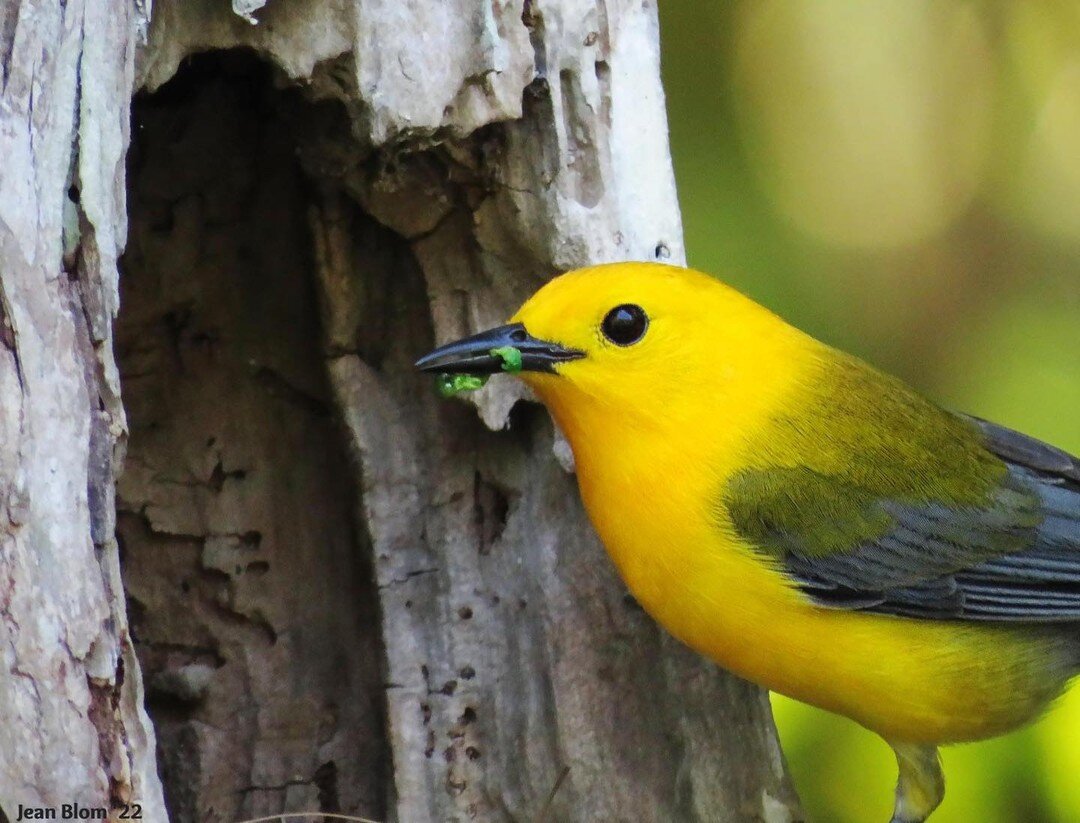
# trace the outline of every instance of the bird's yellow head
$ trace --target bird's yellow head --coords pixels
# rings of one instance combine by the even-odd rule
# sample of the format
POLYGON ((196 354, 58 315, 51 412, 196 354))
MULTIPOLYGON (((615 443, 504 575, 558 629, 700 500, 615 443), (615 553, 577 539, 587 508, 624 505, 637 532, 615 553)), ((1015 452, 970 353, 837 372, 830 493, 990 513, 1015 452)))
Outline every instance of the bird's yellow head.
POLYGON ((651 426, 696 428, 726 421, 717 420, 717 409, 729 409, 733 419, 768 391, 775 378, 791 373, 786 362, 800 346, 791 342, 802 335, 765 309, 711 277, 689 269, 653 263, 616 263, 573 271, 553 279, 524 304, 507 325, 438 348, 416 364, 426 371, 490 374, 505 371, 517 372, 552 412, 573 444, 579 432, 596 431, 596 426, 638 430, 651 426), (508 346, 522 354, 510 364, 502 354, 508 346))

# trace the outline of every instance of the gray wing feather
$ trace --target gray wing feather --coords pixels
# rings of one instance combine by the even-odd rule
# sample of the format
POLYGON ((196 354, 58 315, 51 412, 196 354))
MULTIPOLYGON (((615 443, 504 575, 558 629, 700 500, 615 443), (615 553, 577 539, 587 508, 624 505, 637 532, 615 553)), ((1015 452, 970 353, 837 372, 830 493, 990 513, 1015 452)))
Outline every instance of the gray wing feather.
POLYGON ((982 431, 987 449, 1009 463, 1045 475, 1051 482, 1061 485, 1074 485, 1074 491, 1080 492, 1080 460, 1062 450, 1016 431, 976 417, 963 415, 982 431))
POLYGON ((987 449, 1009 464, 1009 473, 992 506, 976 509, 957 509, 936 505, 918 506, 884 503, 880 507, 895 521, 895 527, 882 537, 842 554, 816 557, 801 553, 792 535, 785 535, 784 568, 810 597, 822 605, 920 618, 1020 622, 1080 622, 1080 461, 1058 449, 1014 431, 972 417, 984 435, 987 449))

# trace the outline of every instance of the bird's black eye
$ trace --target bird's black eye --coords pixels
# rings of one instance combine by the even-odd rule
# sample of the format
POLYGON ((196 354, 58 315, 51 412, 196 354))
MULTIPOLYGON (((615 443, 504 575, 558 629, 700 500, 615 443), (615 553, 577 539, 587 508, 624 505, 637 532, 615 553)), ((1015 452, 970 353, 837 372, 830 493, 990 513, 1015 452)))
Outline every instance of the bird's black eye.
POLYGON ((601 325, 601 330, 607 339, 620 346, 629 346, 639 341, 644 335, 648 327, 649 320, 644 310, 639 306, 632 304, 623 304, 614 308, 607 313, 601 325))

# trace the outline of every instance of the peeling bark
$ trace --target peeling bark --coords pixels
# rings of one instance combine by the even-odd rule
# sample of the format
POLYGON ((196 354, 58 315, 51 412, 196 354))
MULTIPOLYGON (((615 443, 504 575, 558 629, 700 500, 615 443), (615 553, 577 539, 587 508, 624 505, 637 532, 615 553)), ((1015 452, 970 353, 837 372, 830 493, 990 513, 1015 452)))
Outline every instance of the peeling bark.
POLYGON ((68 2, 66 10, 0 11, 0 61, 6 108, 0 142, 20 173, 0 175, 0 385, 0 499, 8 514, 0 556, 5 665, 0 671, 0 700, 18 720, 0 730, 0 805, 142 799, 152 820, 165 820, 141 683, 159 735, 161 771, 171 820, 232 822, 245 816, 311 809, 401 820, 563 820, 789 820, 798 816, 764 695, 672 642, 628 597, 587 523, 560 436, 516 381, 494 381, 467 402, 441 402, 410 362, 434 344, 499 322, 555 271, 610 259, 684 259, 659 77, 655 9, 647 2, 396 0, 158 0, 146 41, 132 58, 143 21, 136 7, 68 2), (131 431, 124 471, 113 493, 126 427, 112 350, 117 258, 125 233, 125 182, 131 219, 116 344, 131 431), (128 105, 133 85, 145 89, 133 108, 137 132, 124 179, 128 105), (115 535, 120 539, 137 661, 128 638, 115 535))
POLYGON ((149 820, 165 818, 154 760, 154 734, 142 707, 140 675, 129 636, 113 526, 113 485, 125 424, 111 342, 111 322, 116 310, 117 260, 126 225, 122 167, 128 139, 127 112, 132 88, 134 39, 142 20, 131 5, 107 2, 5 3, 0 14, 0 298, 3 328, 0 362, 0 505, 0 701, 5 715, 0 731, 0 807, 13 818, 18 805, 57 808, 64 802, 98 809, 139 802, 149 820))

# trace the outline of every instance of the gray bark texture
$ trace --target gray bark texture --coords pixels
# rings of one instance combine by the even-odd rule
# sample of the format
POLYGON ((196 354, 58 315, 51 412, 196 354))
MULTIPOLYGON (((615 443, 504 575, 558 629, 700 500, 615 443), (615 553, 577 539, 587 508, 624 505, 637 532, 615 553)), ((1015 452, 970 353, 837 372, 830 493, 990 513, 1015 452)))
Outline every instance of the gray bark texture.
POLYGON ((280 812, 323 811, 402 821, 791 821, 799 816, 764 695, 670 640, 626 594, 587 522, 566 444, 516 381, 496 378, 466 402, 441 400, 410 363, 433 345, 499 323, 554 272, 611 259, 684 260, 659 73, 656 7, 647 0, 157 0, 152 9, 119 0, 0 1, 0 503, 7 515, 0 526, 0 808, 12 817, 18 805, 144 806, 144 820, 225 823, 280 812))
POLYGON ((127 801, 141 804, 147 819, 164 819, 165 813, 154 758, 154 734, 144 709, 140 672, 129 635, 115 537, 114 485, 125 421, 112 345, 112 320, 117 310, 117 260, 126 234, 124 167, 134 66, 134 35, 142 18, 131 4, 74 0, 67 2, 5 2, 0 5, 0 509, 0 807, 14 819, 18 805, 59 808, 65 803, 104 809, 127 801))

